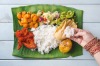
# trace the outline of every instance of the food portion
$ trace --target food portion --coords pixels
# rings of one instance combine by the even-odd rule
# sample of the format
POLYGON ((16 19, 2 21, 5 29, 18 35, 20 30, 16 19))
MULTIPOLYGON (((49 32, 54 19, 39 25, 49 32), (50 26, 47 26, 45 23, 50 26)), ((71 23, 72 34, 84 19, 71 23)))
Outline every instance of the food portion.
POLYGON ((67 12, 63 12, 59 13, 59 15, 57 19, 51 21, 50 23, 51 25, 55 25, 59 26, 63 21, 67 19, 71 19, 74 20, 75 14, 74 16, 74 11, 70 11, 70 10, 67 12))
POLYGON ((59 46, 59 48, 60 52, 65 53, 69 52, 70 51, 72 47, 72 43, 70 39, 66 39, 62 41, 61 42, 59 46))
POLYGON ((17 13, 17 16, 19 25, 25 28, 37 28, 39 23, 38 24, 39 17, 37 16, 38 15, 30 12, 22 11, 24 12, 21 12, 17 13))
POLYGON ((54 50, 54 49, 59 47, 59 51, 63 53, 66 53, 70 51, 72 47, 72 43, 70 39, 67 39, 74 35, 74 29, 73 29, 70 27, 77 28, 77 25, 75 21, 74 20, 74 15, 75 17, 74 11, 68 10, 70 11, 64 12, 53 11, 55 12, 46 11, 48 12, 40 11, 41 10, 37 11, 37 13, 28 12, 24 11, 17 13, 17 17, 19 25, 24 28, 21 29, 23 30, 17 30, 15 33, 16 37, 18 40, 18 48, 16 49, 20 50, 21 47, 24 46, 29 49, 37 49, 32 52, 37 51, 41 54, 46 54, 50 53, 50 51, 54 50))
POLYGON ((63 21, 60 25, 61 26, 58 26, 54 34, 54 37, 58 40, 63 40, 67 38, 71 38, 69 37, 74 35, 69 35, 71 36, 68 35, 73 33, 74 34, 74 30, 68 28, 67 26, 70 26, 74 28, 78 28, 77 27, 76 23, 72 20, 71 19, 67 19, 63 21), (66 29, 66 30, 65 31, 65 29, 66 29), (71 31, 70 32, 70 30, 71 30, 71 31))
POLYGON ((70 39, 67 39, 74 35, 74 29, 73 28, 76 28, 77 28, 77 27, 76 23, 72 20, 71 19, 67 19, 63 21, 60 25, 60 26, 57 27, 55 33, 54 32, 54 36, 57 40, 61 41, 60 46, 59 44, 59 49, 62 53, 66 53, 70 51, 72 46, 72 43, 70 39), (72 28, 70 27, 74 27, 72 28))
POLYGON ((41 16, 39 17, 39 21, 43 24, 50 24, 51 22, 52 21, 58 19, 60 14, 58 11, 53 12, 47 11, 49 12, 44 12, 39 10, 37 13, 38 14, 42 14, 38 16, 41 16))
POLYGON ((71 38, 69 37, 74 36, 74 29, 69 26, 68 25, 64 31, 64 35, 65 34, 67 38, 71 38))
POLYGON ((37 28, 38 29, 32 30, 34 35, 35 44, 37 45, 38 52, 40 52, 42 54, 48 53, 52 50, 58 47, 59 43, 60 42, 56 40, 53 35, 55 31, 56 27, 55 26, 47 25, 42 25, 37 28))
POLYGON ((34 42, 34 36, 32 32, 29 32, 27 28, 23 28, 22 30, 17 30, 15 33, 16 37, 18 40, 18 44, 17 49, 19 50, 23 45, 29 49, 35 49, 37 47, 35 43, 34 42))

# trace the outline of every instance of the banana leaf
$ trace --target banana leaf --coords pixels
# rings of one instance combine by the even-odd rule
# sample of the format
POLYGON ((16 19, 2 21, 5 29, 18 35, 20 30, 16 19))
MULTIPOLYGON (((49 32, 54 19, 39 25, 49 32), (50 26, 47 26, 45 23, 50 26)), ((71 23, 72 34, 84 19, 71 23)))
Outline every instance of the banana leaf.
MULTIPOLYGON (((17 13, 20 12, 25 11, 30 12, 34 12, 35 13, 39 10, 41 10, 45 12, 50 11, 52 12, 57 11, 61 12, 64 11, 66 12, 70 10, 75 12, 76 17, 75 18, 75 22, 79 23, 78 24, 78 28, 81 28, 82 30, 83 24, 83 12, 84 11, 80 10, 70 7, 63 6, 59 5, 54 5, 42 4, 38 4, 36 5, 32 5, 26 6, 16 7, 12 8, 13 22, 13 29, 15 33, 18 29, 19 30, 23 28, 18 24, 17 13)), ((36 58, 40 59, 44 59, 59 58, 66 58, 70 56, 74 57, 82 55, 83 53, 82 47, 77 44, 78 43, 73 42, 73 46, 70 52, 64 54, 60 52, 58 48, 57 48, 53 50, 49 52, 51 53, 42 55, 37 51, 31 51, 31 50, 26 48, 26 47, 23 46, 20 50, 17 50, 17 45, 18 41, 16 37, 15 36, 14 34, 14 44, 13 51, 12 55, 15 56, 21 57, 24 58, 35 58, 36 60, 36 58)))

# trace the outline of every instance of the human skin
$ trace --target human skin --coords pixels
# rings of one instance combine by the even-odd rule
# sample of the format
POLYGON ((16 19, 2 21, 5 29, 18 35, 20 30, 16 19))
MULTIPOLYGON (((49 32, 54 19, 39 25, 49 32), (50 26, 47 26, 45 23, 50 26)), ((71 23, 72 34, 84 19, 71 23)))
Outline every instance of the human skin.
MULTIPOLYGON (((95 38, 91 33, 85 30, 80 29, 76 28, 74 28, 75 33, 74 36, 73 35, 70 39, 76 42, 83 47, 87 44, 89 43, 87 42, 89 42, 94 38, 95 38)), ((95 54, 94 53, 94 57, 98 64, 100 65, 100 52, 99 52, 95 54)))

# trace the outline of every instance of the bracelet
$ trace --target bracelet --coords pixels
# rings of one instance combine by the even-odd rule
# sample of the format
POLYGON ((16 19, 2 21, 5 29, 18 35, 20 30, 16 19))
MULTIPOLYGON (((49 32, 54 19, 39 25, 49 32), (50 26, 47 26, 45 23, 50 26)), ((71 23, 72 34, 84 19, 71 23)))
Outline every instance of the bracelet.
POLYGON ((92 47, 89 51, 92 56, 95 56, 93 55, 99 52, 100 52, 100 42, 96 43, 98 44, 94 44, 96 45, 92 47))
POLYGON ((92 56, 100 51, 100 39, 95 38, 93 39, 89 42, 89 43, 84 46, 84 48, 88 51, 89 51, 92 56))
POLYGON ((84 47, 87 51, 94 46, 97 42, 98 41, 97 38, 93 38, 90 42, 87 43, 84 47))

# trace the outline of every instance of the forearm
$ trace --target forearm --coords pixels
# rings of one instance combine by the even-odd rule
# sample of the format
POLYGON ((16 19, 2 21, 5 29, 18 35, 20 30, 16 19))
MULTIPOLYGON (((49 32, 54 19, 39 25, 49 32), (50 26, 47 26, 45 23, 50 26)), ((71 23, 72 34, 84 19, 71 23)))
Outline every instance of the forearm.
POLYGON ((96 43, 94 45, 89 51, 92 55, 92 57, 93 55, 95 59, 100 66, 100 39, 97 39, 96 43))
POLYGON ((95 54, 94 57, 97 62, 99 65, 100 66, 100 52, 99 52, 95 54))
POLYGON ((95 38, 93 39, 89 42, 89 43, 84 46, 84 47, 88 52, 89 50, 89 52, 95 59, 100 66, 100 39, 95 38))

